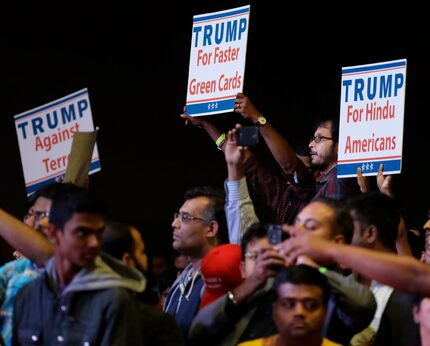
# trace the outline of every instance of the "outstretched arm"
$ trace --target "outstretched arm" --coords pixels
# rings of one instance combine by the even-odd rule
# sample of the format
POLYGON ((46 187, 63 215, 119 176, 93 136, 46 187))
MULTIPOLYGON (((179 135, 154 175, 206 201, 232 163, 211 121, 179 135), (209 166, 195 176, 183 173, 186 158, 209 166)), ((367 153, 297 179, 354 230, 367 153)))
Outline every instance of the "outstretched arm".
POLYGON ((0 210, 0 235, 14 248, 20 251, 23 255, 32 260, 40 266, 43 266, 46 261, 53 256, 54 252, 52 244, 41 234, 32 228, 1 209, 0 210))
MULTIPOLYGON (((205 130, 210 137, 215 143, 219 137, 222 135, 222 132, 212 123, 204 117, 194 117, 189 115, 189 114, 184 113, 180 115, 185 121, 185 125, 194 125, 205 130)), ((225 140, 217 146, 222 150, 224 150, 225 142, 225 140)))
MULTIPOLYGON (((286 140, 267 122, 265 125, 260 128, 260 132, 272 154, 279 165, 285 173, 290 174, 296 171, 297 165, 304 165, 298 158, 294 150, 286 140)), ((246 119, 250 120, 251 122, 256 123, 258 117, 262 115, 255 107, 247 96, 242 93, 238 93, 235 102, 235 112, 239 113, 246 119)))
POLYGON ((241 244, 242 236, 250 225, 259 221, 254 209, 253 203, 250 197, 243 169, 243 163, 245 156, 250 153, 245 147, 237 146, 236 137, 236 128, 228 132, 227 141, 224 147, 225 158, 227 163, 228 173, 228 178, 225 182, 226 200, 225 209, 228 227, 230 243, 241 244))
POLYGON ((289 226, 284 226, 284 230, 288 232, 292 237, 282 243, 279 247, 279 251, 286 256, 290 261, 301 255, 307 255, 321 263, 339 263, 358 273, 377 281, 412 294, 417 294, 430 295, 430 266, 422 263, 414 258, 409 256, 402 256, 374 251, 349 245, 339 244, 322 239, 305 231, 289 226))

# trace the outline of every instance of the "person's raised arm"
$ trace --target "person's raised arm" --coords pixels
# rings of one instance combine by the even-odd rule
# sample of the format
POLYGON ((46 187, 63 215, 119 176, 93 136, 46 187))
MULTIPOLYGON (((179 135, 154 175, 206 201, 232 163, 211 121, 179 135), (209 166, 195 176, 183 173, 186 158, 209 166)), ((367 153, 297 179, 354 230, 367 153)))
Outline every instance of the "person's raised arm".
POLYGON ((224 150, 226 139, 226 134, 221 132, 216 126, 205 117, 200 116, 198 117, 194 117, 184 112, 181 116, 185 121, 185 125, 194 125, 206 131, 206 132, 215 143, 220 150, 224 150))
POLYGON ((54 251, 52 244, 41 234, 37 231, 1 209, 0 210, 0 234, 12 247, 16 249, 25 256, 35 262, 39 266, 43 266, 46 261, 53 256, 54 251))
POLYGON ((417 294, 430 295, 430 266, 421 262, 414 258, 409 256, 402 256, 370 250, 354 246, 335 243, 331 241, 325 240, 306 231, 285 225, 283 230, 289 233, 291 237, 278 246, 278 250, 287 257, 289 261, 294 261, 298 256, 307 255, 320 263, 339 263, 362 275, 405 292, 413 294, 417 294))
POLYGON ((249 226, 259 221, 254 209, 253 203, 250 197, 244 173, 243 163, 245 158, 250 154, 246 148, 237 146, 236 137, 236 129, 233 129, 228 132, 226 144, 224 146, 224 151, 228 172, 228 177, 225 182, 226 200, 225 209, 229 234, 229 239, 230 243, 240 244, 243 235, 249 226))
MULTIPOLYGON (((304 165, 297 156, 294 150, 288 142, 267 122, 264 125, 260 125, 260 133, 278 164, 285 173, 290 174, 296 170, 297 165, 304 165)), ((252 103, 248 97, 242 93, 238 93, 235 100, 235 112, 240 113, 244 118, 249 120, 255 124, 258 123, 258 118, 263 116, 252 103)))

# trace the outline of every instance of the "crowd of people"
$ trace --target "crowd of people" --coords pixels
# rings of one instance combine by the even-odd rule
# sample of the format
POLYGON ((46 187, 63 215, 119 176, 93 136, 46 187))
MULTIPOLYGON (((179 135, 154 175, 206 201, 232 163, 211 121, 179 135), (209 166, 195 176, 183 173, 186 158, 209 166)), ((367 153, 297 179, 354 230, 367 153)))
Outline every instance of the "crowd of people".
MULTIPOLYGON (((376 179, 377 191, 371 191, 369 181, 357 167, 357 178, 337 178, 337 161, 339 124, 335 117, 319 119, 306 151, 299 151, 280 134, 244 94, 238 93, 233 107, 247 122, 256 126, 280 170, 275 171, 250 148, 238 146, 236 134, 241 124, 224 134, 206 117, 193 117, 184 113, 185 124, 203 128, 224 154, 228 172, 224 186, 195 186, 185 191, 183 203, 173 215, 172 248, 179 253, 173 269, 160 258, 151 260, 156 266, 149 265, 142 234, 133 225, 109 219, 104 205, 90 188, 59 182, 46 185, 32 195, 23 221, 0 209, 0 236, 16 250, 15 259, 0 268, 0 310, 1 344, 8 345, 223 345, 275 345, 329 346, 334 345, 400 345, 405 346, 430 345, 429 305, 430 289, 430 251, 427 241, 421 259, 415 258, 408 242, 408 231, 393 193, 391 177, 385 175, 381 164, 376 179), (267 232, 273 224, 282 225, 282 240, 274 242, 267 232), (264 205, 269 213, 260 213, 257 205, 264 205)), ((430 217, 422 229, 430 233, 430 217)))

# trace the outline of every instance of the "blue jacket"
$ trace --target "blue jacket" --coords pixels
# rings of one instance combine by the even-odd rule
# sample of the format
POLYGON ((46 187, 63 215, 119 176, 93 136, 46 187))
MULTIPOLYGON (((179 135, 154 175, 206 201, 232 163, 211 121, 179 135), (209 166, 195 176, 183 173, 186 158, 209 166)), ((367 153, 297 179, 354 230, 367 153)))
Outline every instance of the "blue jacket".
POLYGON ((186 340, 188 336, 188 332, 194 318, 197 314, 199 310, 201 299, 204 289, 204 282, 199 269, 190 277, 189 275, 192 271, 192 264, 188 264, 181 274, 173 284, 165 303, 164 311, 174 316, 178 324, 185 339, 186 340))

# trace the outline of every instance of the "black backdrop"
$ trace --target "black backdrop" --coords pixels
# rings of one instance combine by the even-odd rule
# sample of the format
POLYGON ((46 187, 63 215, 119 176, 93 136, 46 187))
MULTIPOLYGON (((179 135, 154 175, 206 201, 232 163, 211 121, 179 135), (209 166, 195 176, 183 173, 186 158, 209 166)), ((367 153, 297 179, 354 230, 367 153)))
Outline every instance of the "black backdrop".
MULTIPOLYGON (((39 3, 30 6, 20 2, 1 9, 0 104, 0 145, 2 152, 0 191, 0 207, 19 217, 24 213, 26 196, 13 116, 81 89, 88 88, 95 125, 100 127, 98 142, 102 171, 91 176, 91 186, 108 204, 110 216, 136 224, 142 231, 149 250, 170 249, 172 213, 180 207, 184 190, 194 185, 223 183, 226 173, 223 155, 200 129, 185 126, 179 116, 185 103, 192 21, 193 15, 251 4, 251 12, 244 91, 271 122, 293 143, 298 143, 310 137, 313 123, 322 113, 338 112, 341 67, 406 58, 408 62, 402 174, 395 176, 394 187, 409 227, 421 228, 427 216, 429 191, 428 170, 428 101, 429 87, 428 18, 423 17, 427 12, 410 2, 400 4, 367 2, 337 5, 321 2, 316 4, 269 1, 192 1, 132 3, 125 1, 116 3, 70 2, 66 5, 39 3)), ((214 121, 225 130, 243 120, 234 114, 214 116, 214 121)), ((266 149, 262 145, 260 149, 264 155, 266 149)))

